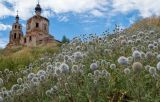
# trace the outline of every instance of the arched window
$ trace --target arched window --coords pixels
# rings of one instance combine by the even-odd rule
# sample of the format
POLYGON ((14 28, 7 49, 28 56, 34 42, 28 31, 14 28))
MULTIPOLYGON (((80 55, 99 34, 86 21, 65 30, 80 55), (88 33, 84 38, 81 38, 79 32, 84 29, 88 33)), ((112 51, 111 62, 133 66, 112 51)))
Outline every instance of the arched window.
POLYGON ((39 23, 36 23, 36 28, 40 27, 39 26, 39 23))
POLYGON ((16 33, 14 33, 14 39, 16 39, 16 33))
POLYGON ((26 38, 24 38, 24 43, 26 43, 26 38))
POLYGON ((17 25, 15 25, 15 30, 17 27, 17 25))
POLYGON ((32 37, 30 35, 29 40, 32 41, 32 37))

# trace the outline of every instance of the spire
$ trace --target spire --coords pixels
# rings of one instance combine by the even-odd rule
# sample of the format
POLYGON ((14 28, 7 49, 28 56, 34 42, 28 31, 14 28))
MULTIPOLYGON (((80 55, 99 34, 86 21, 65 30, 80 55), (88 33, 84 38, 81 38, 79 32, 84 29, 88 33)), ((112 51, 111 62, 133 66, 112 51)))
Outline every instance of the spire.
POLYGON ((19 18, 18 11, 17 9, 16 21, 17 24, 19 22, 19 18))
POLYGON ((38 3, 36 7, 35 6, 35 11, 36 15, 40 15, 42 10, 40 4, 39 5, 39 0, 38 1, 38 3))

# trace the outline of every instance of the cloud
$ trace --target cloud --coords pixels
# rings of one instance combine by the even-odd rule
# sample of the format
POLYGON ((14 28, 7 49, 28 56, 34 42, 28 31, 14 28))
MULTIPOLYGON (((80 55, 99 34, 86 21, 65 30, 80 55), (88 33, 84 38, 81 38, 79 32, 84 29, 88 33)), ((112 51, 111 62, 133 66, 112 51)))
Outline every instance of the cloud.
POLYGON ((11 25, 7 25, 0 23, 0 31, 10 30, 11 29, 11 25))
POLYGON ((151 17, 149 16, 155 15, 159 16, 160 14, 160 8, 159 3, 160 5, 160 0, 154 0, 156 1, 150 0, 144 0, 146 1, 142 0, 113 0, 112 3, 113 11, 116 12, 127 13, 135 10, 139 11, 141 17, 142 16, 143 18, 147 17, 151 17))
MULTIPOLYGON (((99 9, 104 9, 104 5, 105 7, 108 3, 108 1, 106 0, 78 0, 80 1, 74 0, 40 0, 40 3, 43 9, 44 13, 43 15, 48 16, 52 16, 54 15, 49 15, 53 12, 57 13, 55 14, 69 13, 67 12, 79 13, 90 12, 94 12, 91 14, 96 15, 101 15, 100 12, 96 11, 94 11, 92 10, 99 9)), ((19 10, 19 14, 22 19, 25 20, 32 16, 34 13, 34 9, 37 3, 36 0, 3 0, 1 1, 0 2, 0 9, 3 9, 7 12, 5 13, 4 14, 3 10, 1 10, 0 15, 1 16, 11 16, 16 15, 16 11, 19 10), (2 5, 7 2, 7 4, 12 5, 12 7, 11 9, 6 6, 8 5, 2 5)))

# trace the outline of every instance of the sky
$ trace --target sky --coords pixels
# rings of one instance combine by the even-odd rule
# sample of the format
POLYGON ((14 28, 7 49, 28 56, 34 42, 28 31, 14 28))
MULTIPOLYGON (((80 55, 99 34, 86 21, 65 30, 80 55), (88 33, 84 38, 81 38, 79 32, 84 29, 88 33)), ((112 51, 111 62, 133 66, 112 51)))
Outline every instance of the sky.
MULTIPOLYGON (((138 20, 144 18, 152 16, 159 16, 160 14, 160 0, 39 0, 39 2, 43 11, 41 16, 47 17, 50 21, 50 26, 49 28, 50 34, 54 36, 56 40, 61 40, 64 35, 71 39, 78 36, 82 34, 91 34, 93 33, 98 35, 102 34, 105 30, 109 29, 111 30, 115 27, 115 23, 121 26, 122 28, 126 28, 130 26, 138 20)), ((12 25, 15 21, 16 12, 17 10, 19 11, 20 21, 23 27, 23 31, 24 35, 26 31, 26 21, 31 17, 35 15, 35 9, 36 5, 38 2, 38 0, 0 0, 0 48, 4 48, 8 42, 9 38, 9 33, 11 29, 12 25)))

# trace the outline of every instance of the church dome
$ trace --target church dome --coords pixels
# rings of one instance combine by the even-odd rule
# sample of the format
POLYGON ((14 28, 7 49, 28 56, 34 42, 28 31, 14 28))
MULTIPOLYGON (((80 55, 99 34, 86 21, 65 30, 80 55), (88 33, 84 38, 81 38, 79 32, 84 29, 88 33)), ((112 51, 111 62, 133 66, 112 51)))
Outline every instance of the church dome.
POLYGON ((37 4, 36 8, 35 6, 35 12, 39 11, 37 12, 39 12, 43 11, 42 10, 40 6, 40 4, 37 4))

